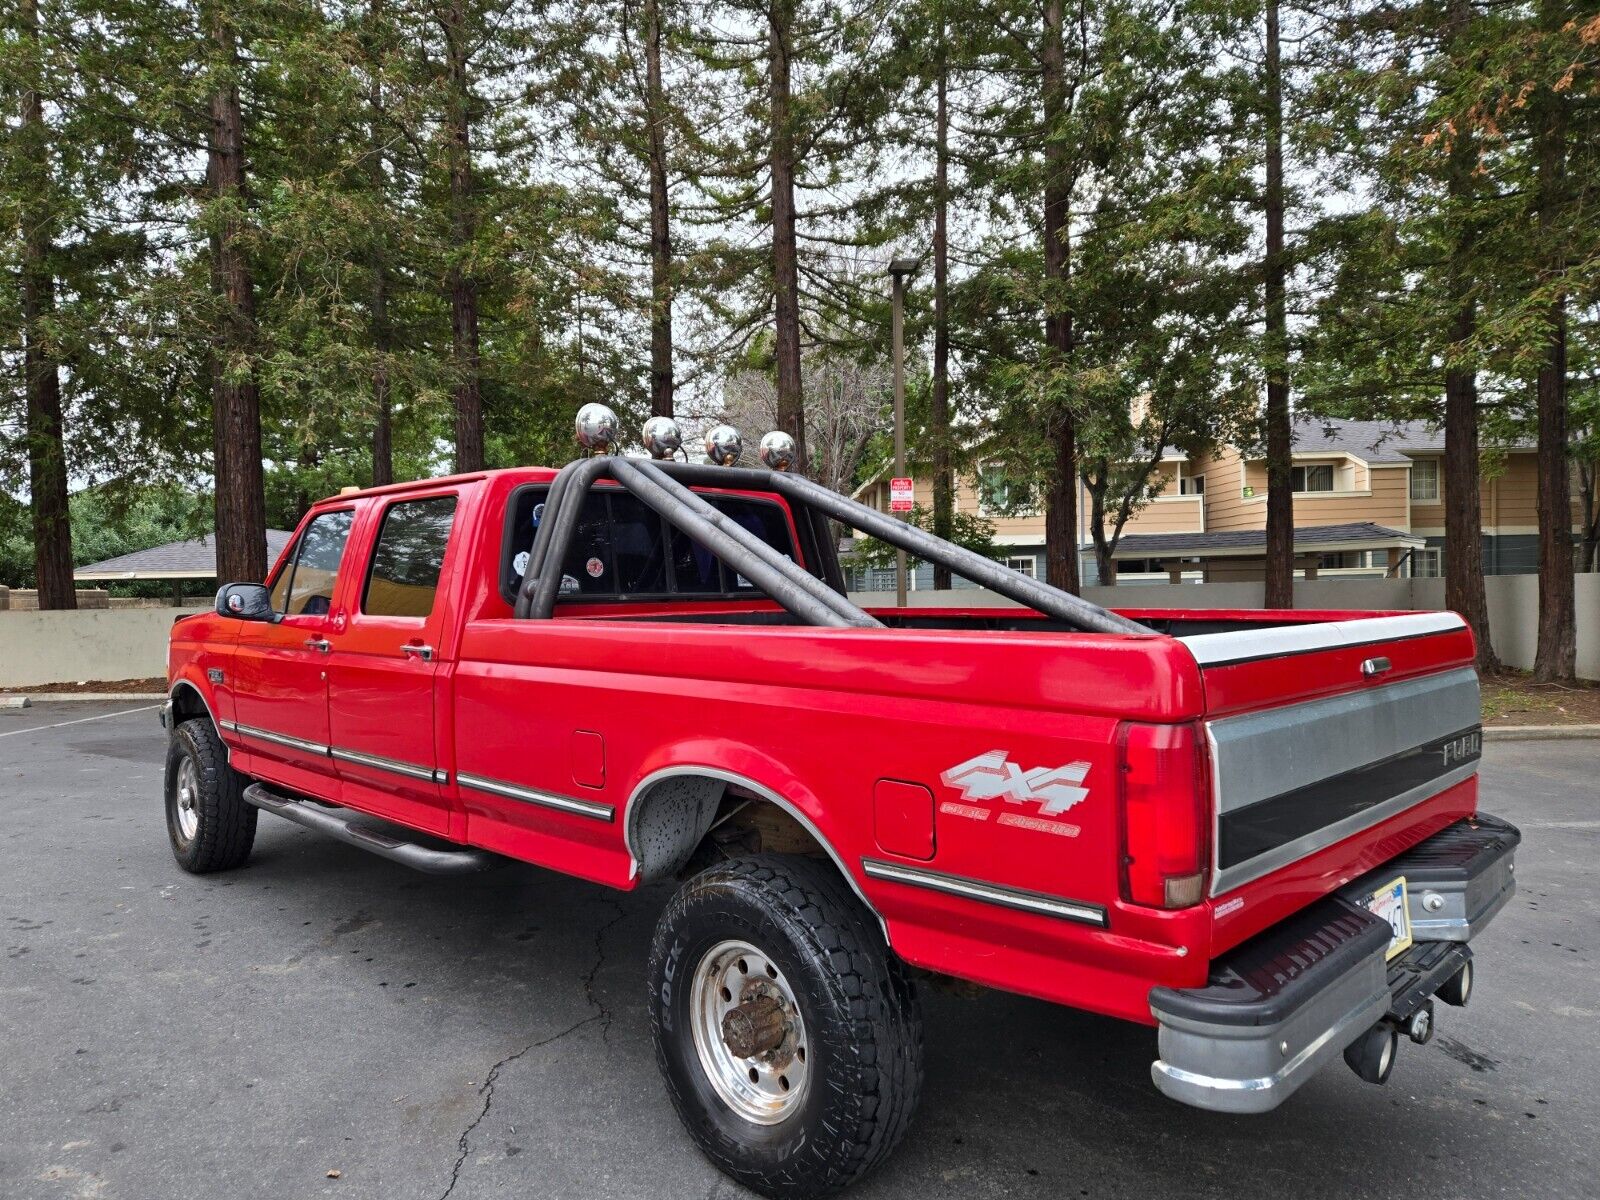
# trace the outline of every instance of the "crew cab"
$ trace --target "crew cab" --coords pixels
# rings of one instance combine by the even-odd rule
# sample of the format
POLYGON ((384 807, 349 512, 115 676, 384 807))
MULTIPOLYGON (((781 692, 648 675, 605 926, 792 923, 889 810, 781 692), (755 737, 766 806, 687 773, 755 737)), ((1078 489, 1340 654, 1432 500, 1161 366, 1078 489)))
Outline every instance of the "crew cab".
POLYGON ((595 455, 564 467, 490 471, 343 493, 313 505, 265 581, 221 587, 215 611, 179 619, 171 632, 165 810, 177 863, 195 873, 243 865, 263 810, 430 873, 467 872, 515 859, 623 890, 680 879, 655 933, 648 969, 653 1032, 667 1089, 694 1141, 728 1175, 771 1196, 809 1196, 844 1188, 891 1152, 915 1109, 922 1073, 917 980, 945 975, 1157 1028, 1154 1086, 1184 1104, 1237 1113, 1269 1111, 1340 1053, 1369 1082, 1387 1079, 1401 1036, 1431 1037, 1437 999, 1462 1006, 1472 990, 1472 941, 1512 894, 1516 829, 1479 811, 1480 711, 1472 634, 1454 613, 1104 610, 932 537, 791 472, 595 455), (904 547, 1021 603, 861 610, 844 593, 835 521, 904 547))

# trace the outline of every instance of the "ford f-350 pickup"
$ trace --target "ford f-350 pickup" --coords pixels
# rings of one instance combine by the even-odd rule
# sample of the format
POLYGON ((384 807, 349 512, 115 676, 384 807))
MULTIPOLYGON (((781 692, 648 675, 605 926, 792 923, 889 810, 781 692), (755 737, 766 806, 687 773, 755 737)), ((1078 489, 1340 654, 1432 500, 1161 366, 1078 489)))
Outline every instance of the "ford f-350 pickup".
POLYGON ((653 1034, 666 1087, 689 1133, 718 1168, 769 1196, 811 1196, 843 1188, 884 1158, 904 1132, 920 1092, 922 1032, 913 979, 929 972, 1157 1027, 1156 1088, 1182 1103, 1239 1114, 1270 1110, 1340 1053, 1365 1080, 1386 1080, 1402 1036, 1431 1037, 1435 998, 1463 1006, 1472 988, 1472 940, 1512 895, 1516 829, 1478 811, 1479 704, 1472 635, 1453 613, 1104 611, 786 472, 597 455, 556 470, 516 468, 350 492, 314 504, 265 583, 224 585, 214 612, 179 619, 171 632, 165 806, 172 849, 184 870, 207 873, 245 863, 263 809, 424 871, 451 874, 516 859, 624 890, 667 878, 683 881, 659 921, 648 966, 653 1034), (861 610, 846 597, 833 521, 947 565, 1025 606, 861 610))

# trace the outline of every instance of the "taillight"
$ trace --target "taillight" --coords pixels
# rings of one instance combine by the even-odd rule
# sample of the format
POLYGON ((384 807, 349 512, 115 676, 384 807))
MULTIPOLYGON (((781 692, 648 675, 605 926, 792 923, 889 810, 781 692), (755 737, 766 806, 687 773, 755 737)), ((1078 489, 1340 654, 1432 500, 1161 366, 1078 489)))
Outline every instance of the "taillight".
POLYGON ((1122 895, 1129 902, 1168 909, 1198 905, 1204 894, 1209 847, 1208 792, 1199 732, 1194 725, 1162 725, 1125 723, 1120 732, 1121 819, 1122 831, 1122 895))

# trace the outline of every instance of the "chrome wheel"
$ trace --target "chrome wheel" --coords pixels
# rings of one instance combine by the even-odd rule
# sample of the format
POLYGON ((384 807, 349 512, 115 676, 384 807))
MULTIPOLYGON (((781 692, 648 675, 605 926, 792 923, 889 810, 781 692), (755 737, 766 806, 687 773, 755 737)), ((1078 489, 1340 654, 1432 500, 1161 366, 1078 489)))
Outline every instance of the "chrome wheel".
POLYGON ((179 832, 185 842, 193 841, 198 831, 199 821, 200 784, 197 770, 193 757, 186 754, 179 763, 176 774, 176 813, 179 832))
POLYGON ((712 947, 701 959, 694 972, 690 996, 692 1036, 701 1067, 720 1098, 738 1115, 756 1124, 773 1125, 783 1121, 802 1104, 808 1086, 808 1048, 803 1018, 792 988, 777 967, 761 950, 742 940, 725 940, 712 947))

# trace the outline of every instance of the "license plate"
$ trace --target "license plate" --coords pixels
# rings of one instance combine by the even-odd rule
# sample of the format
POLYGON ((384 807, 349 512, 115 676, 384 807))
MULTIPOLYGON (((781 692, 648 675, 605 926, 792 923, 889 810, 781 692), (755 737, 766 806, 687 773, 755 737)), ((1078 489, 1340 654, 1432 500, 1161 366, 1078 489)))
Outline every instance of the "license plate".
POLYGON ((1367 900, 1368 909, 1391 926, 1392 935, 1386 954, 1386 961, 1403 952, 1412 945, 1413 939, 1409 918, 1406 881, 1404 877, 1400 877, 1375 890, 1367 900))

